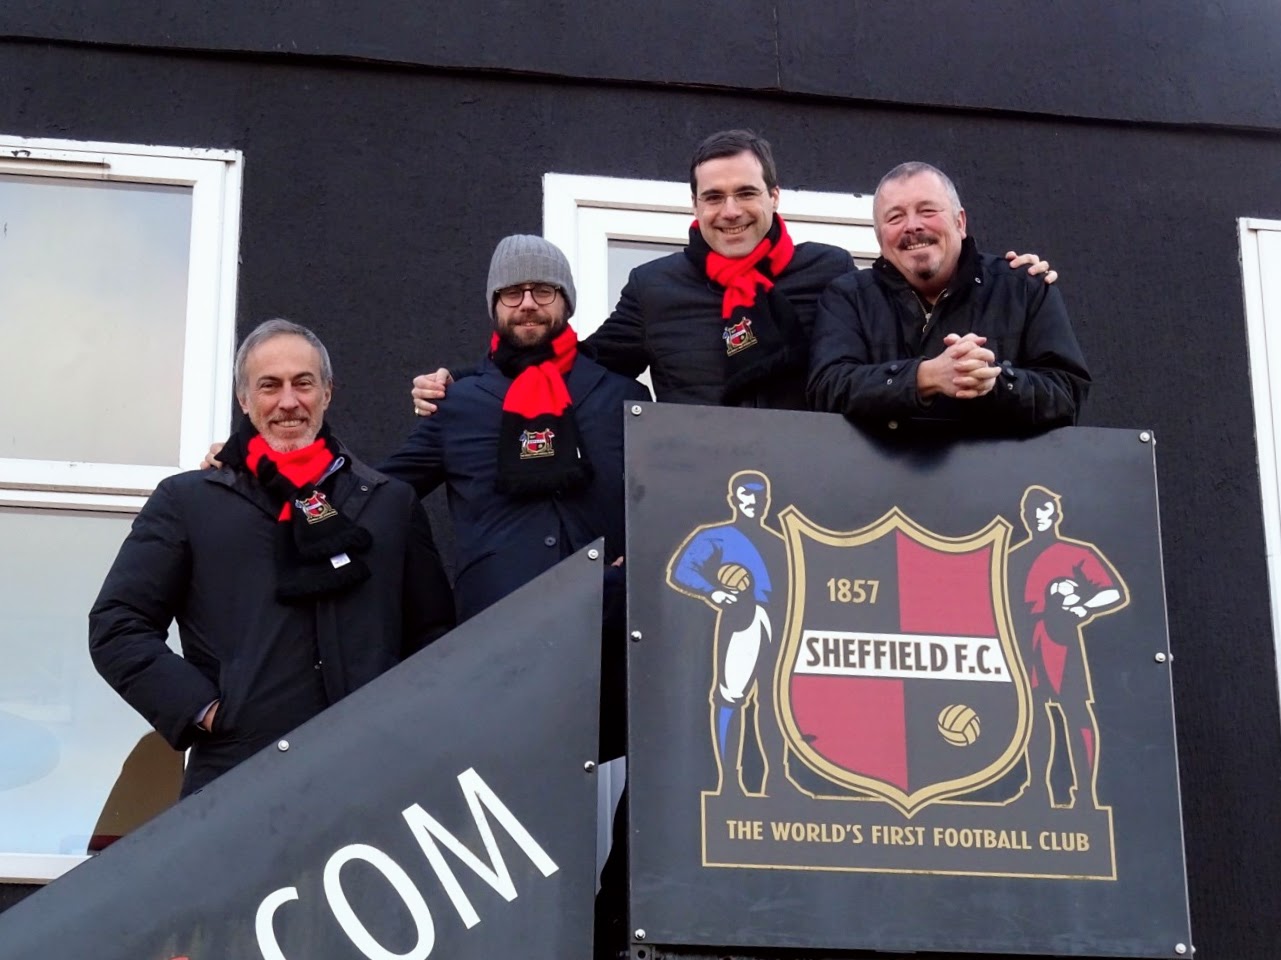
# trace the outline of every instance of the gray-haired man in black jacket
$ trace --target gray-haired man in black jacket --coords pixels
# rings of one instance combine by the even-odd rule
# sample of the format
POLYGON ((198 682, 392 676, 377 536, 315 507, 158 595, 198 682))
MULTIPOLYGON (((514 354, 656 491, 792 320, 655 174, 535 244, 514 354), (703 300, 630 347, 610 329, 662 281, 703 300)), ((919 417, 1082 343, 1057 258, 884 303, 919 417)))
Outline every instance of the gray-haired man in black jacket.
POLYGON ((940 428, 947 434, 1018 435, 1075 423, 1091 379, 1058 291, 1022 270, 1012 272, 1000 257, 980 253, 966 231, 966 216, 952 182, 928 163, 912 162, 895 167, 880 181, 874 200, 874 224, 882 255, 870 270, 846 275, 834 281, 819 301, 811 352, 808 391, 814 409, 842 413, 858 425, 874 430, 901 431, 940 428))
POLYGON ((134 521, 89 616, 89 649, 98 671, 175 749, 191 749, 182 795, 190 794, 446 632, 454 623, 453 602, 423 509, 411 487, 369 469, 329 432, 323 420, 332 395, 333 375, 328 353, 312 331, 280 319, 267 321, 245 337, 235 360, 236 395, 246 418, 221 450, 219 469, 180 473, 161 482, 134 521), (166 636, 177 620, 183 656, 169 649, 166 636))

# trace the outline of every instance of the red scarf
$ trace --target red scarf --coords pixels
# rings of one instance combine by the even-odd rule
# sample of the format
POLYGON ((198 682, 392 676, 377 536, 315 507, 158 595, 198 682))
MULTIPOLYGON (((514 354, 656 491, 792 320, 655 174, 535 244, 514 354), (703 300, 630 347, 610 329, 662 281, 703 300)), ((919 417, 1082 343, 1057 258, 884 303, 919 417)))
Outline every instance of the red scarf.
MULTIPOLYGON (((256 434, 248 441, 245 463, 249 470, 257 476, 259 466, 264 458, 273 462, 281 475, 298 488, 311 487, 322 477, 335 458, 324 439, 318 439, 306 447, 288 452, 279 452, 273 449, 260 434, 256 434)), ((291 518, 291 503, 286 499, 277 520, 285 522, 291 518)))
POLYGON ((491 336, 490 355, 506 374, 513 365, 523 368, 512 377, 513 381, 504 398, 502 409, 528 420, 545 413, 559 416, 572 402, 563 378, 572 368, 577 355, 577 335, 569 325, 550 342, 550 356, 543 350, 530 351, 530 358, 547 357, 528 366, 521 363, 521 353, 514 351, 509 359, 507 350, 500 350, 501 339, 497 333, 491 336))
POLYGON ((759 289, 767 292, 774 287, 773 280, 790 262, 794 253, 794 245, 781 217, 775 214, 774 221, 778 228, 776 237, 771 240, 772 229, 746 257, 729 258, 709 249, 706 258, 705 268, 708 278, 725 288, 722 305, 722 318, 729 320, 735 307, 752 307, 756 302, 759 289), (766 266, 763 271, 756 267, 763 262, 766 266))

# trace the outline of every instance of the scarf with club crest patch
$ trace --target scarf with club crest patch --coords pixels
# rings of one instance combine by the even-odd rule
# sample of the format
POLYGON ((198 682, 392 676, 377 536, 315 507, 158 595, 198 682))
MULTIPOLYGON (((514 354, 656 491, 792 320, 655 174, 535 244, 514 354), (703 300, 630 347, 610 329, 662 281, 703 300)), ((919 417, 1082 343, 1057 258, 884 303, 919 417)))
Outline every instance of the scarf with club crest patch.
POLYGON ((808 344, 793 307, 775 287, 775 280, 792 261, 794 246, 782 217, 775 213, 770 230, 751 252, 740 258, 729 258, 712 250, 702 235, 696 219, 690 228, 686 256, 711 281, 724 288, 721 315, 723 326, 721 338, 724 343, 726 376, 722 399, 724 405, 737 405, 761 383, 783 372, 803 372, 807 364, 808 344))
POLYGON ((568 325, 557 336, 539 346, 521 349, 512 345, 495 333, 490 340, 490 357, 497 368, 512 381, 503 398, 499 441, 497 491, 519 497, 536 497, 582 489, 592 478, 592 469, 581 442, 570 395, 564 379, 577 357, 577 335, 568 325))
POLYGON ((245 417, 217 456, 225 467, 246 469, 279 507, 276 540, 277 599, 287 603, 298 603, 342 592, 370 578, 370 570, 360 556, 372 547, 370 532, 346 518, 330 501, 334 478, 351 465, 340 453, 328 426, 322 426, 315 441, 302 449, 284 453, 273 450, 245 417))

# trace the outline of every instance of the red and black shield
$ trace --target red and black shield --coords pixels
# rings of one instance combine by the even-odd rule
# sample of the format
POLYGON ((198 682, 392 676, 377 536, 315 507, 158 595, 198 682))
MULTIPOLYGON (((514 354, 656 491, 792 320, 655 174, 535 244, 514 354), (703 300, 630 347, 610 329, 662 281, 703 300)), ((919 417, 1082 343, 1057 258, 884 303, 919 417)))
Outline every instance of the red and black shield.
POLYGON ((997 779, 1016 762, 1027 742, 1030 712, 1026 673, 1014 640, 1006 594, 1005 560, 1011 527, 1001 517, 967 538, 945 538, 925 530, 895 508, 870 526, 846 533, 821 528, 791 506, 780 514, 788 549, 790 593, 784 643, 775 680, 780 719, 791 747, 809 767, 834 783, 881 797, 908 813, 931 801, 967 793, 997 779))

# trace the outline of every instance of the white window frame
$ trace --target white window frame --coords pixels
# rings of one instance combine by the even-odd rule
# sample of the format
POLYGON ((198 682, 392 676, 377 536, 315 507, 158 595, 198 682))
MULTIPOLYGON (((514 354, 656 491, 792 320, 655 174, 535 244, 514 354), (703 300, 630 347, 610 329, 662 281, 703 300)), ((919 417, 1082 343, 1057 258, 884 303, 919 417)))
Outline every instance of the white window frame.
POLYGON ((1281 425, 1281 283, 1264 283, 1269 270, 1275 276, 1281 263, 1281 221, 1243 218, 1238 223, 1248 347, 1268 575, 1270 607, 1277 661, 1281 666, 1281 638, 1276 629, 1281 622, 1281 448, 1278 444, 1281 425))
MULTIPOLYGON (((686 244, 693 215, 689 183, 549 173, 543 176, 544 213, 542 234, 564 252, 573 266, 578 299, 572 324, 580 337, 588 335, 603 323, 613 310, 608 289, 608 248, 610 240, 686 244)), ((872 197, 868 195, 790 190, 781 188, 779 209, 795 242, 818 241, 845 248, 858 260, 870 261, 880 255, 872 227, 872 197)))
POLYGON ((228 435, 231 420, 232 378, 243 156, 239 151, 163 147, 0 136, 0 174, 176 185, 191 188, 191 225, 178 458, 178 464, 125 464, 0 458, 0 506, 71 508, 135 512, 160 480, 181 470, 198 467, 210 443, 228 435))
MULTIPOLYGON (((544 213, 543 236, 563 250, 572 265, 577 297, 573 326, 580 337, 588 336, 608 318, 614 307, 608 285, 608 257, 610 240, 686 245, 694 211, 688 183, 552 173, 543 176, 544 213)), ((866 195, 780 189, 779 209, 795 242, 820 242, 847 249, 856 260, 868 263, 880 255, 872 224, 872 196, 866 195)), ((598 771, 597 867, 599 871, 611 845, 610 818, 625 782, 625 760, 619 759, 602 765, 598 771)))
MULTIPOLYGON (((0 458, 0 507, 78 510, 135 513, 162 478, 198 466, 212 441, 225 438, 230 431, 243 160, 241 151, 25 138, 0 135, 0 173, 91 180, 177 185, 191 188, 191 228, 188 264, 178 464, 125 464, 0 458)), ((89 858, 81 855, 0 852, 0 882, 43 883, 55 879, 89 858)))

